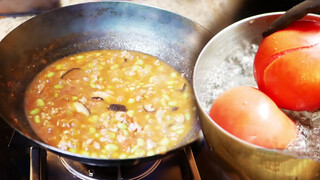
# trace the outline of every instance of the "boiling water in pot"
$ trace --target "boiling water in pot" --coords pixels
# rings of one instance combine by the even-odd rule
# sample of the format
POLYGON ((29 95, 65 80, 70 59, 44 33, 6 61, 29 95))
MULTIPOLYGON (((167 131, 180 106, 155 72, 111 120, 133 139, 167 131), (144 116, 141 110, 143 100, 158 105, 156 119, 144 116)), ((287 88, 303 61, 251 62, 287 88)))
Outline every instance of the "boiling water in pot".
MULTIPOLYGON (((235 86, 247 85, 257 87, 253 74, 253 61, 259 45, 243 41, 242 44, 242 48, 239 48, 234 51, 222 61, 217 59, 211 59, 215 62, 211 64, 211 71, 203 71, 199 73, 199 77, 201 77, 199 84, 203 84, 203 87, 199 89, 199 103, 208 114, 213 101, 223 92, 235 86)), ((297 122, 297 126, 299 130, 299 134, 297 140, 292 142, 287 149, 283 151, 302 157, 310 158, 317 161, 320 161, 320 112, 293 111, 283 110, 289 117, 297 122)))
MULTIPOLYGON (((246 85, 257 87, 257 86, 253 77, 253 62, 254 56, 258 48, 258 45, 248 43, 243 46, 246 46, 245 51, 241 49, 237 50, 233 54, 229 56, 218 64, 215 64, 211 69, 211 71, 204 71, 200 73, 204 73, 198 76, 200 77, 204 77, 200 79, 203 86, 199 95, 200 103, 206 112, 209 112, 213 101, 223 92, 235 86, 246 85)), ((216 59, 211 61, 217 61, 216 59)))

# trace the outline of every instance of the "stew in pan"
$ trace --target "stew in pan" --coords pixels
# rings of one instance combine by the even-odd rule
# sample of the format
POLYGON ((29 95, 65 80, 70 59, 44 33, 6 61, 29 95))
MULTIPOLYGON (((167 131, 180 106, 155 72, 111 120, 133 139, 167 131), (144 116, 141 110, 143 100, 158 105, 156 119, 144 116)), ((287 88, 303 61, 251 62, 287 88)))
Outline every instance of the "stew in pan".
POLYGON ((135 51, 115 50, 100 50, 98 51, 91 51, 73 55, 54 62, 44 69, 33 81, 26 92, 25 105, 25 112, 32 127, 39 136, 48 144, 64 150, 92 157, 108 158, 117 159, 140 157, 163 153, 177 145, 187 134, 190 130, 196 115, 196 108, 191 87, 184 76, 168 65, 155 57, 135 51))

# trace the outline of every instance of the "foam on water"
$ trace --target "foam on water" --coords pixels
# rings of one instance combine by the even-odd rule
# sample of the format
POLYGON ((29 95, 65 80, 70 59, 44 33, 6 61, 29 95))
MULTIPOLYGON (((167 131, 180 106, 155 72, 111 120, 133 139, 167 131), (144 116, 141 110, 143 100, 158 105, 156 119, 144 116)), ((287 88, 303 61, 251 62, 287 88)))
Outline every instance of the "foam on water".
POLYGON ((290 111, 284 110, 284 111, 289 117, 297 122, 297 126, 299 130, 298 137, 295 141, 292 142, 286 151, 288 151, 297 155, 301 157, 311 158, 312 159, 316 161, 320 161, 320 112, 311 112, 303 111, 299 112, 295 111, 290 111))
MULTIPOLYGON (((204 86, 199 89, 199 102, 206 112, 208 113, 214 100, 222 93, 232 87, 243 85, 247 85, 257 87, 256 83, 253 76, 253 63, 255 54, 258 48, 258 44, 246 44, 245 48, 233 51, 235 52, 227 57, 220 63, 214 64, 214 66, 210 67, 210 71, 198 72, 201 78, 201 84, 204 86)), ((293 141, 284 152, 299 156, 300 157, 309 158, 320 162, 320 111, 316 112, 308 112, 304 111, 302 112, 283 110, 290 118, 297 122, 297 126, 299 130, 299 134, 297 140, 293 141)))
POLYGON ((252 45, 244 51, 239 49, 229 56, 223 61, 221 63, 214 66, 210 68, 210 71, 203 72, 203 81, 204 81, 202 89, 201 87, 200 99, 200 103, 206 112, 209 112, 213 101, 215 99, 223 92, 235 86, 245 85, 249 85, 255 87, 257 86, 253 77, 253 62, 254 56, 258 48, 258 45, 252 45))

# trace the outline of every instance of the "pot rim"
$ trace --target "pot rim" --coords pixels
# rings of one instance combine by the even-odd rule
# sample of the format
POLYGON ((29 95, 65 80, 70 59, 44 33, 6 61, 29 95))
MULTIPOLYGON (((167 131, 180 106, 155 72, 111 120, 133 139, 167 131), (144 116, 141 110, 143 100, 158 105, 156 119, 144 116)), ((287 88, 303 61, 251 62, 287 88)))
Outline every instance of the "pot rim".
MULTIPOLYGON (((267 16, 279 16, 285 13, 285 11, 280 11, 278 12, 272 12, 264 13, 248 17, 238 21, 228 26, 216 34, 205 46, 200 53, 195 64, 193 74, 193 87, 195 87, 195 82, 194 78, 195 78, 198 67, 204 53, 205 54, 208 48, 221 36, 222 36, 226 33, 242 24, 247 23, 252 23, 256 20, 267 16)), ((209 115, 208 112, 204 112, 204 107, 198 102, 200 102, 199 97, 199 93, 196 88, 194 88, 194 92, 197 103, 201 113, 207 118, 205 119, 200 118, 200 121, 209 120, 210 120, 210 124, 214 126, 219 129, 220 133, 221 132, 229 138, 234 140, 238 142, 248 148, 253 149, 259 149, 264 151, 273 152, 278 152, 283 153, 282 150, 288 149, 286 148, 277 148, 279 149, 272 148, 268 148, 250 143, 246 141, 241 139, 230 133, 217 124, 209 115)), ((320 19, 320 15, 312 13, 308 13, 303 19, 311 20, 315 17, 320 19)))

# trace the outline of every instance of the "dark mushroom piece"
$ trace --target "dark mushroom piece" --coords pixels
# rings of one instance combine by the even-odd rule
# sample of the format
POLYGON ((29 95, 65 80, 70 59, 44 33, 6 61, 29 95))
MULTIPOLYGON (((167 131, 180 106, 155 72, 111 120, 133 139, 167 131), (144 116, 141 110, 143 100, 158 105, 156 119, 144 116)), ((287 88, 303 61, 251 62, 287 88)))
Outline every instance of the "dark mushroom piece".
POLYGON ((126 106, 119 104, 111 104, 108 106, 108 110, 113 111, 119 111, 126 112, 127 110, 126 106))
POLYGON ((178 107, 172 107, 171 109, 172 111, 176 111, 180 108, 178 107))

